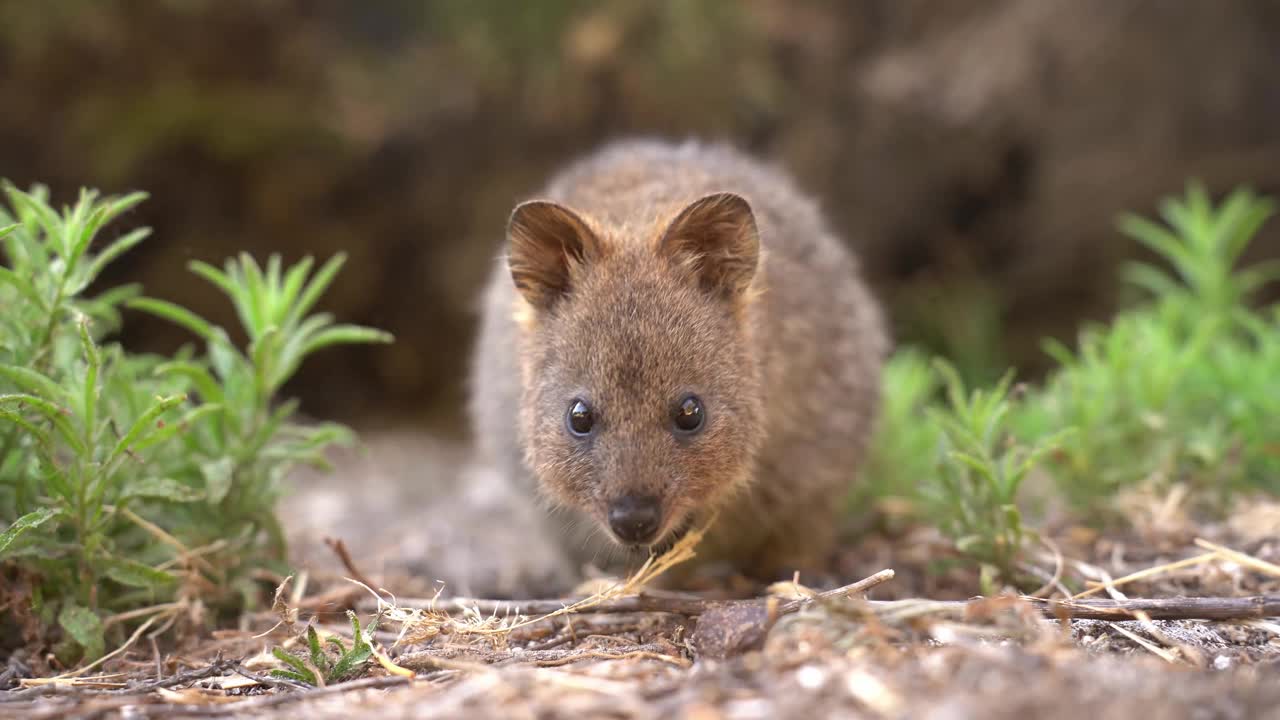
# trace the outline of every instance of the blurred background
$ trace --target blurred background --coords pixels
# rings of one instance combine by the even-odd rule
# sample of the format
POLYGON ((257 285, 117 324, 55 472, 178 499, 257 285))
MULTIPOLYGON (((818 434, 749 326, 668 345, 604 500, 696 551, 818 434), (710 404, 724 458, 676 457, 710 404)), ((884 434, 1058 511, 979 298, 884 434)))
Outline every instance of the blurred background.
MULTIPOLYGON (((445 433, 465 433, 463 379, 475 323, 476 298, 509 211, 559 165, 617 135, 724 138, 788 168, 820 200, 840 232, 861 255, 869 278, 888 308, 898 339, 949 355, 976 381, 1015 365, 1030 379, 1045 368, 1042 337, 1072 338, 1081 321, 1104 319, 1123 301, 1118 266, 1139 251, 1113 228, 1119 211, 1155 212, 1158 200, 1199 177, 1217 194, 1244 182, 1265 193, 1280 193, 1280 3, 1275 0, 875 0, 423 1, 5 0, 0 5, 0 175, 20 185, 47 183, 59 202, 70 202, 81 185, 116 193, 142 188, 153 197, 111 233, 145 223, 156 231, 102 283, 142 282, 148 294, 178 302, 230 328, 235 322, 230 306, 185 268, 191 258, 217 263, 243 249, 257 256, 351 255, 324 305, 341 319, 392 330, 395 345, 325 351, 289 387, 308 413, 359 424, 420 425, 445 433)), ((137 313, 126 320, 126 344, 166 353, 191 338, 137 313)), ((1255 256, 1280 254, 1280 227, 1273 223, 1252 249, 1255 256)))

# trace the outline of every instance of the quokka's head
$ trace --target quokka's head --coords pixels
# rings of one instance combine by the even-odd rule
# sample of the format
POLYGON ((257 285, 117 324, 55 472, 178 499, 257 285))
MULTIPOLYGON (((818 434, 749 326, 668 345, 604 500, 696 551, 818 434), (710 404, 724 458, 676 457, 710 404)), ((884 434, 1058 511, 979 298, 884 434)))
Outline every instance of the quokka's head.
POLYGON ((670 539, 702 510, 712 508, 747 481, 763 431, 760 369, 752 343, 751 303, 760 272, 760 248, 756 220, 748 201, 736 194, 718 192, 660 212, 642 222, 610 223, 550 201, 528 201, 515 208, 508 225, 508 266, 516 288, 524 389, 519 419, 527 457, 545 494, 558 504, 586 512, 621 546, 653 546, 670 539))

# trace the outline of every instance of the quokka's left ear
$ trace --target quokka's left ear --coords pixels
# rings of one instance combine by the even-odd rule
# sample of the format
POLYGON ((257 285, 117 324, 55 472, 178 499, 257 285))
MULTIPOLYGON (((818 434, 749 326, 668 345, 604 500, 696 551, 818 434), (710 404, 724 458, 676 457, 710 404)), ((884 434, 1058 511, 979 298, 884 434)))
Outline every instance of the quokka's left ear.
POLYGON ((702 197, 685 207, 670 223, 658 244, 658 251, 696 279, 704 290, 727 299, 736 299, 746 292, 757 270, 759 259, 759 239, 754 214, 747 200, 735 193, 721 192, 702 197))
POLYGON ((573 277, 577 270, 590 262, 599 254, 600 244, 595 234, 577 213, 554 202, 535 200, 519 204, 510 215, 507 232, 509 244, 508 265, 515 286, 531 305, 542 311, 548 310, 570 291, 573 277))

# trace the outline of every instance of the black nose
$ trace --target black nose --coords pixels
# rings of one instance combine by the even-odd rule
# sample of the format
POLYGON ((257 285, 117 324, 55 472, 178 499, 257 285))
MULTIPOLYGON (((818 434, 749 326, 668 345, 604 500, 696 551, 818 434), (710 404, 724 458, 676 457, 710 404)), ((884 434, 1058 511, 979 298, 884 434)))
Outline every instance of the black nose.
POLYGON ((618 539, 626 543, 645 544, 653 540, 660 524, 660 508, 657 498, 628 496, 616 500, 609 506, 608 519, 610 527, 618 539))

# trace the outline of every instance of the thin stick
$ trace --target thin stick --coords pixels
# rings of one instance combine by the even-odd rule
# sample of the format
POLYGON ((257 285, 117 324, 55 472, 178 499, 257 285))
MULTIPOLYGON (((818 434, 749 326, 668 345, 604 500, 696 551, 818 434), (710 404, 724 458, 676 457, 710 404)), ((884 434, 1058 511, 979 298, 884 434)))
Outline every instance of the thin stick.
POLYGON ((1136 620, 1135 613, 1146 613, 1152 620, 1228 620, 1280 616, 1280 594, 1239 598, 1224 598, 1220 597, 1116 600, 1045 600, 1037 598, 1023 598, 1035 605, 1049 617, 1058 617, 1060 613, 1074 618, 1117 621, 1136 620))
POLYGON ((593 650, 575 655, 566 655, 565 657, 548 660, 535 661, 535 665, 539 667, 556 667, 587 659, 610 660, 643 659, 656 660, 683 668, 689 668, 693 663, 687 659, 662 653, 645 650, 637 650, 619 653, 612 653, 600 650, 593 650))
POLYGON ((225 539, 220 539, 210 543, 190 550, 183 553, 176 557, 166 561, 157 566, 157 569, 166 570, 175 565, 187 563, 190 559, 210 554, 222 550, 230 545, 225 539))
MULTIPOLYGON (((455 598, 396 598, 395 605, 407 609, 436 610, 440 612, 474 610, 482 615, 508 616, 529 615, 543 615, 559 611, 566 607, 571 607, 587 598, 538 599, 519 601, 514 601, 459 597, 455 598)), ((584 613, 664 612, 689 616, 701 615, 714 602, 692 595, 655 595, 642 592, 638 594, 605 601, 579 609, 584 613)), ((362 610, 369 611, 369 607, 362 605, 362 610)))
POLYGON ((324 544, 330 548, 337 556, 347 571, 351 578, 366 586, 374 587, 375 585, 355 564, 344 542, 341 538, 331 538, 325 537, 324 544))
MULTIPOLYGON (((1221 597, 1115 600, 1050 600, 1022 596, 1049 618, 1065 615, 1075 618, 1118 621, 1133 620, 1135 612, 1145 612, 1153 619, 1165 620, 1182 619, 1223 620, 1280 617, 1280 594, 1237 598, 1221 597)), ((641 594, 604 602, 591 607, 586 613, 664 612, 692 617, 729 602, 760 602, 760 600, 732 601, 708 600, 694 596, 648 595, 641 594)), ((573 600, 563 599, 516 602, 467 598, 451 600, 461 607, 478 608, 481 613, 537 613, 564 607, 573 600)), ((930 609, 960 611, 984 599, 978 598, 970 601, 929 601, 930 609)), ((904 601, 865 601, 871 609, 893 609, 920 604, 918 600, 904 601)), ((428 601, 400 599, 401 607, 427 606, 428 601)), ((788 605, 812 602, 812 598, 793 601, 782 608, 782 612, 795 612, 788 605)), ((445 601, 435 600, 435 607, 441 611, 450 609, 445 601)), ((850 591, 843 588, 829 592, 830 597, 850 591)), ((879 573, 866 580, 879 577, 879 573)))
POLYGON ((669 647, 656 644, 628 644, 620 647, 605 649, 595 648, 577 649, 521 650, 492 650, 457 648, 443 648, 407 653, 396 659, 402 667, 418 671, 440 668, 470 670, 478 668, 487 668, 491 665, 514 665, 528 663, 540 666, 555 666, 586 659, 598 659, 613 660, 630 657, 646 657, 686 667, 690 664, 688 660, 669 655, 669 647))
POLYGON ((778 614, 783 615, 795 612, 811 603, 840 597, 847 598, 855 594, 863 593, 894 578, 895 574, 892 569, 885 569, 854 583, 831 590, 820 593, 812 597, 795 599, 778 608, 778 614))
POLYGON ((156 613, 165 613, 187 608, 187 602, 170 602, 136 609, 131 611, 123 612, 110 616, 103 620, 102 624, 104 629, 109 627, 117 623, 156 613))
POLYGON ((318 698, 333 696, 361 690, 386 688, 412 684, 412 679, 390 676, 360 679, 303 692, 285 693, 257 697, 216 705, 176 704, 137 704, 132 709, 137 715, 145 717, 160 716, 164 717, 181 716, 211 717, 238 716, 263 708, 285 705, 318 698))
POLYGON ((0 703, 24 700, 33 697, 54 694, 78 694, 98 696, 105 695, 128 695, 145 693, 160 688, 167 688, 219 675, 238 666, 239 661, 219 658, 207 666, 197 669, 188 670, 160 679, 138 683, 124 688, 101 690, 73 686, 63 682, 50 682, 16 691, 0 692, 0 703))

